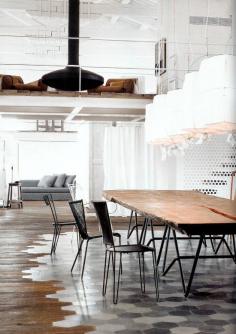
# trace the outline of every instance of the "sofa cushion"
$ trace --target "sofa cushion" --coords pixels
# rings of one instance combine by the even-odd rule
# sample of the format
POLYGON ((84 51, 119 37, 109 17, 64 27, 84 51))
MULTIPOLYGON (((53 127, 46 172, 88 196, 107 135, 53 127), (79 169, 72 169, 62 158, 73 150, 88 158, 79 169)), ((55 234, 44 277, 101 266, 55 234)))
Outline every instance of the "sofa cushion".
POLYGON ((64 187, 68 187, 68 185, 73 184, 74 179, 75 181, 76 175, 67 175, 65 180, 64 187))
POLYGON ((22 187, 21 189, 22 193, 54 193, 68 193, 69 191, 69 189, 65 187, 58 188, 52 187, 22 187))
POLYGON ((40 180, 38 184, 38 187, 51 187, 53 186, 55 181, 56 181, 57 176, 53 175, 46 175, 44 176, 40 179, 40 180))
POLYGON ((55 182, 53 186, 56 188, 58 188, 63 187, 66 179, 66 174, 60 174, 56 176, 56 178, 55 182))

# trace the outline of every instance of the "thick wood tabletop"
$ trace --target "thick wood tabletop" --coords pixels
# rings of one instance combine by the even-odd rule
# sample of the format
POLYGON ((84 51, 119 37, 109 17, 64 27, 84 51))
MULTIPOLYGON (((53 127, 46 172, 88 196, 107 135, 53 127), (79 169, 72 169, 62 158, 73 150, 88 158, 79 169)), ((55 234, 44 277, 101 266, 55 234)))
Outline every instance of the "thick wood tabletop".
POLYGON ((107 190, 103 192, 103 196, 108 200, 119 204, 140 214, 162 222, 171 225, 182 232, 189 234, 198 234, 202 233, 213 234, 221 234, 236 233, 236 202, 230 200, 204 194, 195 191, 163 190, 107 190))

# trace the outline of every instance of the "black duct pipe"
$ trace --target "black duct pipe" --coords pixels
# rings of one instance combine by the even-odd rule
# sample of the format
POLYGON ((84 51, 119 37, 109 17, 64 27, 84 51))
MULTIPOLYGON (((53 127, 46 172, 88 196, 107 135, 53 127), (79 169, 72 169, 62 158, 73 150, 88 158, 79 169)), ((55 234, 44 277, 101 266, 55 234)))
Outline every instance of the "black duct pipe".
POLYGON ((83 69, 79 67, 79 43, 80 11, 80 0, 69 0, 69 7, 68 30, 68 65, 63 69, 54 71, 49 73, 42 76, 42 82, 47 85, 51 87, 55 88, 59 90, 70 91, 75 91, 93 89, 103 84, 104 82, 104 78, 97 74, 83 69))

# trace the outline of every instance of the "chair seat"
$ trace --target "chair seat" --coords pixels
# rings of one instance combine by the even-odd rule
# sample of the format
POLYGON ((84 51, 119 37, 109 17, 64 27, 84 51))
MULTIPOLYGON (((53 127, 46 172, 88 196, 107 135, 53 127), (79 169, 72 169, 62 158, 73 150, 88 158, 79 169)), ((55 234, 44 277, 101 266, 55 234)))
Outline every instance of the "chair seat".
POLYGON ((111 247, 106 250, 111 251, 113 251, 122 253, 126 253, 139 252, 141 253, 153 251, 155 250, 151 247, 146 246, 144 245, 138 244, 135 244, 131 245, 120 245, 115 247, 111 247))
POLYGON ((64 226, 71 226, 76 225, 76 223, 71 221, 70 222, 68 221, 69 222, 64 221, 60 221, 56 224, 54 222, 53 225, 55 225, 59 224, 57 225, 64 226))
POLYGON ((88 238, 90 240, 98 238, 101 238, 103 236, 101 235, 89 235, 88 238))

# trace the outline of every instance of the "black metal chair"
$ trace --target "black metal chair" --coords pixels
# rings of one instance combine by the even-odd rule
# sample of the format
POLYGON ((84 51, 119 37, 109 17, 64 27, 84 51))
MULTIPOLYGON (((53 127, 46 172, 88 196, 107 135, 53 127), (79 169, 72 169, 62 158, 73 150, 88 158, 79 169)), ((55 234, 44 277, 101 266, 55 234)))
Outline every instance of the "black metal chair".
MULTIPOLYGON (((51 255, 56 252, 56 250, 62 227, 65 226, 72 226, 76 227, 76 223, 71 221, 60 221, 58 218, 55 206, 53 199, 52 194, 49 193, 49 194, 43 196, 44 201, 46 205, 50 207, 53 218, 54 223, 53 221, 54 230, 51 248, 51 252, 50 253, 51 255)), ((78 241, 78 234, 77 236, 77 243, 78 241)))
MULTIPOLYGON (((72 272, 75 264, 81 251, 82 247, 84 241, 86 241, 86 245, 85 250, 83 262, 81 275, 81 279, 83 279, 84 270, 86 261, 88 244, 90 240, 96 239, 102 237, 102 235, 92 235, 92 236, 88 234, 85 216, 84 206, 83 204, 83 200, 76 200, 78 201, 73 201, 69 202, 70 207, 76 223, 81 239, 79 247, 72 266, 71 268, 71 272, 72 272)), ((119 233, 113 233, 113 235, 119 238, 119 242, 120 244, 121 237, 119 233)))
POLYGON ((112 257, 113 277, 113 303, 117 305, 118 299, 119 287, 120 281, 120 277, 122 273, 122 254, 137 253, 138 255, 139 268, 140 278, 141 290, 144 294, 145 290, 145 282, 144 259, 144 254, 148 252, 152 254, 155 288, 156 296, 157 300, 159 299, 158 284, 158 276, 156 264, 156 258, 155 249, 141 244, 142 243, 125 245, 120 245, 116 246, 114 243, 112 228, 107 206, 107 203, 104 201, 93 201, 93 203, 97 217, 101 227, 103 237, 103 241, 106 247, 105 254, 104 274, 103 279, 103 297, 106 293, 110 261, 112 257), (116 282, 116 253, 120 256, 118 276, 117 285, 116 282), (141 255, 142 257, 142 266, 141 263, 141 255))

